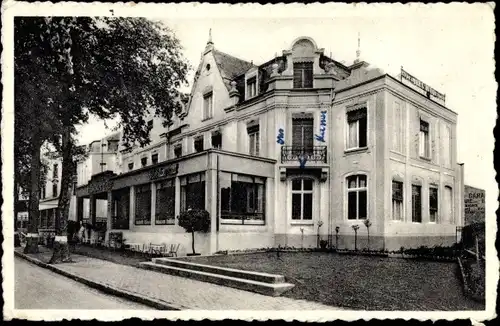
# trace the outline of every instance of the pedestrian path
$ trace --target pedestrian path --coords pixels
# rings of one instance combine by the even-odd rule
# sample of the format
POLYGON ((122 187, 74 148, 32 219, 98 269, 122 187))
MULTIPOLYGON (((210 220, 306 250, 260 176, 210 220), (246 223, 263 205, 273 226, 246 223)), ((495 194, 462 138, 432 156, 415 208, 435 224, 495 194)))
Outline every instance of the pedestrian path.
MULTIPOLYGON (((325 305, 319 303, 282 297, 272 297, 209 283, 194 280, 118 264, 103 260, 72 254, 73 263, 58 264, 57 267, 66 272, 96 282, 129 292, 136 293, 154 299, 173 303, 186 309, 207 310, 340 310, 339 308, 325 305)), ((51 252, 42 249, 40 254, 30 256, 46 262, 50 259, 51 252)))

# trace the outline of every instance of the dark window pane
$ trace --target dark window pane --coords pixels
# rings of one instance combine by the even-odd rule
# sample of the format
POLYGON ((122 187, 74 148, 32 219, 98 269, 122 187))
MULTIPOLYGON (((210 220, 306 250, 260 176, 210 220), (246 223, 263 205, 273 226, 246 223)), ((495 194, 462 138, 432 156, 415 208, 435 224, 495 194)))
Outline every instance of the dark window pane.
POLYGON ((301 190, 301 185, 302 179, 293 179, 292 182, 292 190, 301 190))
POLYGON ((301 194, 292 194, 292 219, 300 219, 301 217, 301 194))
POLYGON ((359 175, 358 178, 359 181, 358 186, 359 188, 363 188, 366 187, 367 179, 366 175, 359 175))
POLYGON ((304 194, 303 197, 303 202, 304 200, 303 206, 304 204, 303 219, 306 220, 311 220, 312 218, 312 194, 304 194))
POLYGON ((421 222, 421 186, 413 185, 412 188, 412 221, 415 222, 421 222))
POLYGON ((357 188, 357 176, 350 176, 347 178, 348 188, 357 188))
POLYGON ((367 145, 367 118, 365 117, 359 120, 359 147, 366 147, 367 145))
POLYGON ((361 219, 365 219, 367 216, 367 192, 365 191, 361 191, 358 193, 359 199, 359 204, 358 209, 359 207, 358 214, 358 218, 361 219))
POLYGON ((348 219, 356 219, 357 215, 356 211, 357 199, 357 193, 355 192, 349 192, 348 195, 348 219))
POLYGON ((313 184, 313 180, 307 179, 305 179, 303 180, 304 184, 304 190, 312 190, 313 184))
POLYGON ((152 164, 157 164, 158 162, 158 154, 153 154, 151 158, 152 160, 152 164))

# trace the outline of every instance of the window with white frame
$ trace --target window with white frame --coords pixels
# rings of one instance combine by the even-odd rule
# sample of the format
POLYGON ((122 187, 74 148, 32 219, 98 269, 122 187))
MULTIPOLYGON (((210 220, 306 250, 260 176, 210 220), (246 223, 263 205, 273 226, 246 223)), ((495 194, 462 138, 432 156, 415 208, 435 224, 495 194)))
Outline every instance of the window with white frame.
POLYGON ((413 184, 412 187, 412 222, 417 223, 421 223, 422 221, 422 193, 421 189, 422 189, 421 185, 413 184))
MULTIPOLYGON (((224 220, 237 220, 239 224, 260 224, 252 222, 264 222, 265 218, 265 178, 247 175, 221 172, 219 185, 220 189, 220 197, 221 219, 225 222, 224 220)), ((229 223, 234 223, 235 221, 229 223)))
POLYGON ((147 157, 142 157, 141 160, 141 167, 146 167, 147 165, 147 157))
POLYGON ((176 158, 180 158, 182 155, 182 144, 178 144, 174 146, 174 157, 176 158))
POLYGON ((257 79, 255 75, 254 77, 248 78, 246 84, 246 99, 249 99, 255 97, 257 94, 257 79))
POLYGON ((249 142, 249 154, 253 156, 259 156, 260 150, 260 134, 259 125, 248 126, 247 129, 248 136, 249 142))
POLYGON ((430 187, 429 190, 429 221, 433 223, 437 222, 438 216, 438 188, 436 187, 430 187))
POLYGON ((366 107, 362 107, 351 111, 347 112, 347 122, 348 126, 347 137, 347 149, 352 149, 363 148, 367 146, 367 111, 366 107))
POLYGON ((313 210, 313 179, 292 179, 292 220, 312 220, 313 210))
POLYGON ((220 131, 217 131, 212 133, 211 140, 212 148, 222 149, 222 135, 220 131))
POLYGON ((353 175, 348 177, 347 178, 347 216, 348 220, 361 220, 367 218, 367 175, 353 175))
POLYGON ((404 220, 403 219, 403 203, 404 193, 403 182, 394 180, 392 182, 392 219, 398 221, 404 220))
POLYGON ((204 140, 203 136, 201 136, 194 139, 194 148, 195 152, 200 152, 204 150, 204 145, 203 147, 204 140))
POLYGON ((428 122, 421 119, 420 118, 420 122, 419 143, 419 156, 425 158, 430 158, 430 145, 429 128, 429 124, 428 122))
POLYGON ((211 92, 204 94, 203 99, 203 119, 208 119, 212 118, 213 114, 213 93, 211 92))

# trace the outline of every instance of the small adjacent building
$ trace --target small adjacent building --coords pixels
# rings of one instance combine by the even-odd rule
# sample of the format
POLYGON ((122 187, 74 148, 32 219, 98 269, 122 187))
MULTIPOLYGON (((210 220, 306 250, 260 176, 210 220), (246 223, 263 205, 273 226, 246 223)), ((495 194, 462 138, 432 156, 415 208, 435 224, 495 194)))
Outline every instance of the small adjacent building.
POLYGON ((196 233, 196 250, 202 253, 212 253, 216 251, 279 246, 316 247, 320 239, 340 248, 354 248, 354 225, 360 226, 357 232, 358 249, 367 247, 367 230, 363 221, 370 220, 370 247, 375 248, 397 249, 424 245, 451 244, 455 241, 456 226, 463 225, 463 166, 456 162, 456 113, 445 107, 444 96, 402 70, 400 76, 392 77, 358 59, 351 65, 347 66, 326 55, 310 37, 300 37, 279 55, 260 65, 222 52, 209 40, 202 55, 189 96, 167 125, 152 115, 146 120, 151 132, 151 144, 145 147, 124 148, 117 135, 111 151, 93 151, 87 161, 79 164, 76 193, 77 218, 82 221, 87 211, 90 224, 105 223, 106 236, 112 231, 122 231, 127 242, 149 244, 181 244, 180 254, 190 251, 191 235, 178 225, 179 213, 190 208, 206 209, 211 217, 210 233, 196 233), (107 204, 105 218, 101 219, 97 208, 100 201, 107 204))

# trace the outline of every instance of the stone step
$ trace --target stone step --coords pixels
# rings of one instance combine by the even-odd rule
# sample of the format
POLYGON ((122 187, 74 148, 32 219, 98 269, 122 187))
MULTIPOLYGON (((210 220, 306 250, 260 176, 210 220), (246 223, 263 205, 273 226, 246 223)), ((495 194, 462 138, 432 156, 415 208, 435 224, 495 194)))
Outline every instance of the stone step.
POLYGON ((267 283, 246 279, 211 273, 195 270, 159 264, 152 262, 143 262, 138 265, 142 268, 155 271, 177 276, 185 277, 202 281, 253 292, 271 296, 277 296, 294 287, 294 284, 286 283, 267 283))
POLYGON ((199 271, 210 273, 251 280, 266 283, 285 283, 285 277, 281 275, 273 274, 229 268, 210 265, 195 263, 176 259, 160 258, 153 258, 152 261, 154 263, 163 265, 170 266, 199 271))

